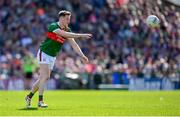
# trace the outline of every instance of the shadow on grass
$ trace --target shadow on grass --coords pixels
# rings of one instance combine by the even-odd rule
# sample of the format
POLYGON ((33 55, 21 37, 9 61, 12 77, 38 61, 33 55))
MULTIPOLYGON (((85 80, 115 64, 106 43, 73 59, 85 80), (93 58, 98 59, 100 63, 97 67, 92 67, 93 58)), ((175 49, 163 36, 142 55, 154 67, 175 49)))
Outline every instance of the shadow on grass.
POLYGON ((29 108, 21 108, 16 110, 38 110, 38 108, 36 107, 31 107, 29 108))
POLYGON ((46 109, 44 110, 69 110, 71 109, 59 108, 55 108, 57 109, 51 108, 41 108, 35 107, 32 107, 28 108, 21 108, 16 110, 23 111, 31 111, 42 110, 46 109))

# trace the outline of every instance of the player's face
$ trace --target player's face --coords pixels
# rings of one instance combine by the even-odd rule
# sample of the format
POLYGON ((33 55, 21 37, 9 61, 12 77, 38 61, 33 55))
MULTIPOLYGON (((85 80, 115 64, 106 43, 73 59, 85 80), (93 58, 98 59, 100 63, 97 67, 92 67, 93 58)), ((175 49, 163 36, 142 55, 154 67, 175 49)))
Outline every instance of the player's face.
POLYGON ((64 22, 67 26, 70 22, 70 18, 71 16, 70 15, 66 15, 64 18, 64 22))

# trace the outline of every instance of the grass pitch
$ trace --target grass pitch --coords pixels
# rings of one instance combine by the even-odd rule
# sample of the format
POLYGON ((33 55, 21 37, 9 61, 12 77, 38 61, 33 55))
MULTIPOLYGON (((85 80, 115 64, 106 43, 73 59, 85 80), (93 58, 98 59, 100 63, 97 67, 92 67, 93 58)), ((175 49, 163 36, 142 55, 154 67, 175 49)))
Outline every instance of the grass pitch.
POLYGON ((32 101, 32 108, 28 109, 25 108, 25 100, 24 102, 25 95, 29 92, 25 91, 0 91, 0 116, 39 116, 97 116, 180 116, 180 91, 145 91, 147 92, 141 91, 138 92, 134 91, 105 91, 83 90, 79 91, 77 90, 65 91, 61 90, 59 91, 46 91, 44 95, 44 101, 48 104, 49 108, 37 108, 37 103, 38 97, 37 93, 34 97, 32 101))

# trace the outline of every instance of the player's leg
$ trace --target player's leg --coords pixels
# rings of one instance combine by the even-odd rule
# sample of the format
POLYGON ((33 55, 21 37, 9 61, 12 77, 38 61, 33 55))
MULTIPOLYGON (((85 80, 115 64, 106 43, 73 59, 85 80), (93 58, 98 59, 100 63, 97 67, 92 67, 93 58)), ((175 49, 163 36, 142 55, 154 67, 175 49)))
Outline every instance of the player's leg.
POLYGON ((26 105, 26 106, 28 109, 31 105, 31 100, 35 93, 38 88, 39 80, 39 78, 33 85, 31 92, 25 97, 26 105))
POLYGON ((43 98, 44 88, 50 76, 50 73, 51 71, 48 64, 40 64, 40 71, 39 86, 39 101, 38 106, 41 107, 47 107, 47 103, 46 105, 43 101, 43 98))
MULTIPOLYGON (((35 83, 33 85, 31 91, 26 97, 26 106, 29 107, 30 107, 31 99, 35 93, 39 90, 40 82, 40 77, 39 75, 39 79, 37 79, 35 83)), ((48 78, 50 78, 50 77, 51 69, 48 75, 48 78)), ((43 96, 39 96, 40 98, 43 96)), ((45 83, 46 85, 47 80, 45 83)), ((41 69, 43 69, 42 66, 41 69)), ((46 65, 48 65, 47 63, 46 65)), ((41 66, 41 65, 40 64, 40 66, 41 66)))
POLYGON ((26 97, 27 105, 26 103, 27 107, 29 105, 30 107, 30 103, 31 99, 38 90, 39 88, 39 81, 41 80, 37 79, 35 83, 33 85, 31 91, 26 97))
POLYGON ((47 82, 50 77, 51 72, 54 66, 55 60, 57 58, 48 55, 44 53, 43 53, 46 57, 47 62, 46 60, 47 63, 48 63, 48 67, 47 64, 43 64, 41 64, 40 76, 39 89, 39 101, 38 106, 41 107, 47 107, 47 103, 46 105, 43 101, 43 98, 44 88, 47 82))
MULTIPOLYGON (((35 93, 38 91, 39 87, 40 78, 37 79, 37 80, 33 85, 30 93, 25 97, 26 103, 26 107, 30 107, 31 103, 31 100, 35 93)), ((46 63, 46 61, 42 61, 43 59, 43 54, 41 50, 38 50, 37 56, 38 62, 39 64, 44 63, 46 63)))
MULTIPOLYGON (((33 85, 31 90, 32 94, 34 94, 38 91, 39 87, 40 79, 36 80, 36 81, 33 85)), ((50 78, 51 71, 50 70, 49 77, 50 78)))
POLYGON ((39 87, 39 85, 40 79, 36 80, 36 81, 33 85, 31 92, 34 94, 38 91, 39 87))

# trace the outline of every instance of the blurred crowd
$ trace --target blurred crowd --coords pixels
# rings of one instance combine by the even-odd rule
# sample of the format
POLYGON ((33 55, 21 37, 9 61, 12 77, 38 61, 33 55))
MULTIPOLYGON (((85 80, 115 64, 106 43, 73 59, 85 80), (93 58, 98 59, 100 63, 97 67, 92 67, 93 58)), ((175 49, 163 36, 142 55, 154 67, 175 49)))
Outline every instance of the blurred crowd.
MULTIPOLYGON (((85 72, 89 74, 118 72, 125 73, 131 78, 136 77, 142 77, 149 78, 153 77, 162 78, 169 78, 175 81, 180 81, 180 13, 180 9, 176 6, 169 4, 162 0, 103 0, 0 0, 0 76, 0 80, 19 77, 22 78, 24 77, 23 59, 26 55, 31 53, 35 57, 40 44, 45 38, 45 32, 47 31, 47 27, 51 22, 58 21, 58 12, 63 9, 70 10, 72 14, 70 27, 73 32, 88 32, 93 34, 93 39, 89 40, 77 40, 78 43, 87 57, 89 57, 90 63, 85 65, 82 63, 80 58, 67 43, 65 43, 63 49, 57 58, 54 71, 60 74, 68 72, 79 73, 85 72), (145 19, 150 13, 158 16, 161 22, 159 28, 149 28, 145 23, 145 19)), ((31 72, 37 71, 34 67, 31 72)))

